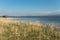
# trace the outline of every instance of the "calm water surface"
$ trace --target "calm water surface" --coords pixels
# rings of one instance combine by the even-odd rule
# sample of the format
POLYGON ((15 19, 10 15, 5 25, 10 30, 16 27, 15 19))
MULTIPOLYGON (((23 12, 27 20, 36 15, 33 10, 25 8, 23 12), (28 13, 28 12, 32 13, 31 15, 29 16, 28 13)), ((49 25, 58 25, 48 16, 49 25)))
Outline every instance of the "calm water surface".
POLYGON ((45 17, 47 16, 43 17, 45 16, 39 17, 41 16, 35 16, 37 17, 34 16, 30 17, 32 16, 28 16, 22 17, 24 16, 20 17, 15 17, 16 20, 28 21, 34 21, 46 23, 51 23, 60 24, 60 15, 59 17, 57 16, 53 16, 45 17))

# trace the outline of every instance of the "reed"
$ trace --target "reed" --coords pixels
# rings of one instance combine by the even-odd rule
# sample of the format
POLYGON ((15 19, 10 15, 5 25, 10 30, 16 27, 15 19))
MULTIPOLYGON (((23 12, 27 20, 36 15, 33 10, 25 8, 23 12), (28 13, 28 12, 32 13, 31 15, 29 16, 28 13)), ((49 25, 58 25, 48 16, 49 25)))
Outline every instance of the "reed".
POLYGON ((56 26, 52 24, 47 24, 49 25, 40 23, 29 22, 15 21, 8 19, 10 20, 4 20, 6 21, 2 20, 4 21, 0 21, 1 22, 0 25, 0 40, 60 40, 60 31, 58 31, 56 30, 56 26), (7 21, 11 20, 10 21, 10 22, 7 21))

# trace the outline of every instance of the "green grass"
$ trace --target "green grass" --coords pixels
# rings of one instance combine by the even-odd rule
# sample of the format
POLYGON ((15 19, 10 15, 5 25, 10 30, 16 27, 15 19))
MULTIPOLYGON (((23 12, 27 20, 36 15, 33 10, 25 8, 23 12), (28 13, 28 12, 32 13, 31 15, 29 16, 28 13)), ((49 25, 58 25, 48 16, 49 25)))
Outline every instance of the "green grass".
POLYGON ((55 26, 53 25, 49 25, 43 24, 45 25, 41 24, 43 25, 39 24, 41 25, 34 24, 30 24, 30 22, 24 23, 26 22, 12 22, 8 23, 0 23, 0 40, 60 40, 60 31, 57 31, 55 26))

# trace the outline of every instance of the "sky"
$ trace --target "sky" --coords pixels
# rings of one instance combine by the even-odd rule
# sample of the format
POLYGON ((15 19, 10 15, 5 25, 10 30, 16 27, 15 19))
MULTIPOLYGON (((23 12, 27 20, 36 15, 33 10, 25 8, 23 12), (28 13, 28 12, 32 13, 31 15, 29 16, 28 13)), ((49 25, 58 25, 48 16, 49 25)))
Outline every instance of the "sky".
POLYGON ((60 0, 0 0, 0 17, 2 15, 15 16, 40 16, 47 15, 60 14, 60 0))

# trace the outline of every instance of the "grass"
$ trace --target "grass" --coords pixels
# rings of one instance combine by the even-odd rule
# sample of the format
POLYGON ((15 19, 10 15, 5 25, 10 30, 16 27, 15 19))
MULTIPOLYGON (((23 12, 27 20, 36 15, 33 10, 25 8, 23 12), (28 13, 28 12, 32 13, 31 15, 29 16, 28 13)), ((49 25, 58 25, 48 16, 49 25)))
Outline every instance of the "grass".
POLYGON ((0 25, 0 40, 60 40, 60 31, 58 31, 56 30, 56 26, 52 24, 47 24, 49 25, 45 24, 38 23, 28 22, 17 21, 11 20, 10 19, 8 20, 4 19, 3 21, 0 21, 1 22, 0 25), (10 20, 10 22, 8 21, 10 20))

